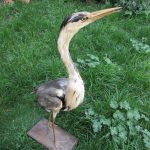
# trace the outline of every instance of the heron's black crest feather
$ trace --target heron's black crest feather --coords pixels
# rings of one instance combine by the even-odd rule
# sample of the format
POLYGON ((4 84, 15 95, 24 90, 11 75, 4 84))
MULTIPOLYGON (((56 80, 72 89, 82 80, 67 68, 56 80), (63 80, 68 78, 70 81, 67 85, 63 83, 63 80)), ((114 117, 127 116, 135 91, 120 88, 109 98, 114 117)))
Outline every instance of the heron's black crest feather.
POLYGON ((80 15, 73 17, 75 18, 72 18, 70 22, 76 22, 82 19, 85 15, 83 14, 78 14, 80 15))
POLYGON ((60 27, 60 30, 67 24, 71 17, 72 16, 69 16, 65 18, 60 27))
POLYGON ((73 17, 71 16, 66 17, 62 23, 60 27, 60 31, 63 27, 65 27, 67 23, 71 22, 73 22, 71 23, 76 22, 82 19, 85 15, 86 14, 78 14, 78 15, 73 17))

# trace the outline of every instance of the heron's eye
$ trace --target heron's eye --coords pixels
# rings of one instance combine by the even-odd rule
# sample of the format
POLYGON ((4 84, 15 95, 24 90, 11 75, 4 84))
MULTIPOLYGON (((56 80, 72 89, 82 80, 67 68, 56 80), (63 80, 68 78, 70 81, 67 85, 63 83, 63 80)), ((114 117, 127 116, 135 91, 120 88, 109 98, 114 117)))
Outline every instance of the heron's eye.
POLYGON ((85 21, 89 18, 88 17, 84 17, 80 20, 85 21))

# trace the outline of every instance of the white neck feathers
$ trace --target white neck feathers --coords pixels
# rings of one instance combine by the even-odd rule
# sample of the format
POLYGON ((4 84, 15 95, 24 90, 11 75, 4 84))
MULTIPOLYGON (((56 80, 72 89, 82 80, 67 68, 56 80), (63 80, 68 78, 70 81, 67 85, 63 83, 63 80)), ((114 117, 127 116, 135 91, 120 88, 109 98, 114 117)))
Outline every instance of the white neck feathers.
POLYGON ((69 52, 69 44, 71 40, 75 33, 73 32, 69 32, 64 29, 63 28, 59 35, 58 42, 57 40, 58 48, 59 52, 61 56, 61 58, 66 68, 69 75, 69 78, 81 79, 81 77, 78 71, 75 67, 69 52))

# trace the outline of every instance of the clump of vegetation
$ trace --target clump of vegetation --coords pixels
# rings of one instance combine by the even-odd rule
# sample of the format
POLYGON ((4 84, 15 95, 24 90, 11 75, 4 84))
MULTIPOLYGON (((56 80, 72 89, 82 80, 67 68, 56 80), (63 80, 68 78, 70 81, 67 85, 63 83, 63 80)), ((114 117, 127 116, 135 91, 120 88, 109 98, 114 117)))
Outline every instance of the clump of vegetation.
POLYGON ((106 131, 107 129, 107 135, 106 133, 105 137, 111 137, 114 142, 118 145, 122 145, 122 144, 127 142, 129 138, 130 139, 133 139, 134 137, 141 136, 144 144, 146 148, 150 148, 150 131, 143 127, 141 122, 150 122, 149 118, 143 113, 142 113, 137 109, 132 108, 128 102, 126 101, 120 102, 119 104, 118 102, 113 100, 110 103, 111 116, 103 115, 101 115, 95 112, 94 111, 92 108, 88 109, 85 113, 86 114, 86 118, 90 120, 92 124, 93 130, 96 133, 100 132, 104 127, 106 131))
POLYGON ((149 15, 150 13, 150 1, 148 0, 131 0, 133 1, 127 0, 118 0, 117 3, 118 4, 122 6, 124 10, 126 16, 127 15, 135 15, 142 14, 149 15))
POLYGON ((134 39, 130 39, 131 42, 133 47, 137 52, 146 53, 150 53, 150 45, 146 44, 147 39, 143 37, 141 42, 134 39))
POLYGON ((85 2, 91 1, 96 2, 103 3, 111 5, 122 6, 124 11, 125 16, 126 15, 130 15, 128 16, 134 15, 145 14, 147 17, 150 13, 150 1, 148 0, 131 0, 133 1, 129 0, 81 0, 85 2))
POLYGON ((96 56, 91 54, 87 54, 87 55, 86 59, 82 59, 78 58, 77 60, 77 64, 75 64, 80 66, 80 68, 88 68, 86 67, 94 68, 98 65, 100 64, 99 57, 96 56))

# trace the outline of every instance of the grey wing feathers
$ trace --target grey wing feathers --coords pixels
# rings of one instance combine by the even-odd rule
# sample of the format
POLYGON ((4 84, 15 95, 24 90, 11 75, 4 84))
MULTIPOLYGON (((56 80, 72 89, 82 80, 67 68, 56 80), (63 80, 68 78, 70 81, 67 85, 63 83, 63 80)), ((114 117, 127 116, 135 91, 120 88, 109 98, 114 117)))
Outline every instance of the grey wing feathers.
POLYGON ((35 87, 36 94, 38 98, 38 101, 40 105, 45 107, 47 109, 53 109, 62 107, 62 104, 64 104, 64 101, 63 101, 65 97, 65 91, 68 84, 68 79, 62 78, 59 79, 50 81, 46 83, 42 84, 36 88, 35 87))
POLYGON ((62 107, 62 102, 59 98, 50 96, 45 94, 43 95, 38 96, 38 103, 42 106, 48 111, 53 110, 60 110, 62 107))

